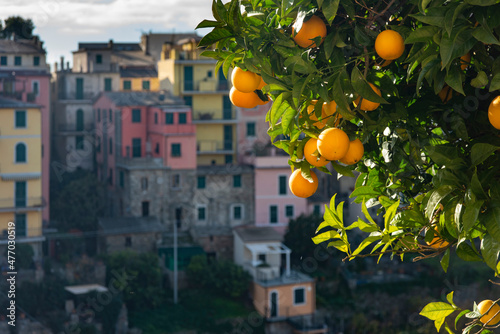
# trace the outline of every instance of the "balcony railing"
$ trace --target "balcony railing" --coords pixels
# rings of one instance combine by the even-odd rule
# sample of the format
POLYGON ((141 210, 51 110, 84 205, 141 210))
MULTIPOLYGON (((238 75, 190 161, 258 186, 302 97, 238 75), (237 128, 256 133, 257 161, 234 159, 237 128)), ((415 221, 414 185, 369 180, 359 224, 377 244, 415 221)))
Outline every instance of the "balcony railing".
POLYGON ((229 109, 227 109, 222 111, 222 114, 218 112, 202 111, 197 112, 193 112, 193 121, 197 123, 206 122, 232 121, 236 120, 235 117, 233 110, 229 109))
POLYGON ((231 140, 222 141, 210 140, 205 140, 203 141, 198 141, 197 144, 197 152, 200 153, 213 153, 222 152, 220 153, 231 151, 231 153, 234 149, 234 142, 231 140))
POLYGON ((210 80, 203 80, 195 81, 187 80, 183 82, 183 88, 184 92, 224 92, 229 90, 229 86, 228 82, 224 81, 210 80))
POLYGON ((23 92, 18 91, 14 92, 2 91, 1 93, 0 91, 0 96, 7 98, 15 99, 20 101, 22 100, 23 92))
POLYGON ((4 198, 0 199, 0 209, 15 209, 34 208, 38 208, 43 206, 43 201, 42 197, 32 197, 24 198, 26 197, 22 197, 20 198, 4 198))

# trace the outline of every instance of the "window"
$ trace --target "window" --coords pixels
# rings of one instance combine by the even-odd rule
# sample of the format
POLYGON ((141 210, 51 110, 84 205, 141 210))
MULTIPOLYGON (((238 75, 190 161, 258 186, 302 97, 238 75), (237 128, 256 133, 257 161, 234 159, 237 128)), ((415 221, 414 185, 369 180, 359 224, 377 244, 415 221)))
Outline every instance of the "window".
POLYGON ((100 54, 96 54, 96 63, 98 64, 102 64, 102 55, 100 54))
POLYGON ((76 131, 83 131, 84 129, 84 114, 82 109, 78 109, 76 112, 76 131))
POLYGON ((109 141, 109 155, 113 154, 113 140, 110 136, 109 141))
POLYGON ((26 112, 27 111, 21 111, 17 110, 19 111, 15 111, 15 128, 25 128, 27 127, 26 112))
POLYGON ((287 176, 283 175, 280 175, 279 178, 279 194, 282 195, 286 195, 287 193, 287 176))
POLYGON ((109 122, 112 123, 113 119, 113 113, 112 109, 109 109, 109 122))
POLYGON ((258 254, 258 260, 262 263, 267 263, 266 254, 258 254))
POLYGON ((101 110, 99 109, 97 109, 97 121, 100 122, 101 120, 101 110))
POLYGON ((25 207, 27 203, 27 182, 25 181, 16 181, 14 185, 15 187, 15 206, 18 207, 25 207))
POLYGON ((27 235, 27 224, 26 220, 27 216, 26 213, 18 213, 16 214, 15 215, 15 226, 16 236, 21 236, 26 237, 27 235))
POLYGON ((125 237, 125 247, 132 247, 132 238, 130 236, 126 236, 128 237, 125 237))
POLYGON ((40 64, 40 57, 38 56, 34 56, 33 61, 33 66, 39 66, 40 64))
POLYGON ((108 181, 109 185, 113 185, 113 170, 111 167, 109 170, 108 181))
POLYGON ((148 80, 143 80, 142 83, 142 89, 145 90, 149 90, 150 88, 150 81, 148 80))
POLYGON ((32 93, 36 96, 40 95, 39 94, 39 81, 32 81, 32 93))
POLYGON ((232 164, 233 160, 233 155, 225 155, 225 164, 232 164))
POLYGON ((171 156, 174 157, 181 157, 181 144, 179 143, 172 143, 171 146, 171 156))
POLYGON ((142 216, 144 217, 148 217, 149 215, 149 203, 150 205, 149 201, 143 201, 142 204, 142 216))
POLYGON ((206 219, 206 206, 198 206, 197 211, 197 220, 200 221, 205 221, 206 219))
POLYGON ((79 100, 83 99, 84 97, 84 79, 82 78, 76 78, 76 94, 75 98, 79 100))
POLYGON ((292 205, 286 205, 285 208, 285 213, 286 217, 290 218, 294 216, 294 206, 292 205))
POLYGON ((172 188, 176 188, 176 189, 180 188, 180 174, 175 174, 173 175, 172 176, 172 188))
POLYGON ((166 113, 165 116, 166 114, 165 123, 168 124, 174 124, 174 122, 173 113, 166 113))
POLYGON ((271 205, 270 208, 270 223, 277 223, 278 221, 278 207, 275 205, 271 205))
POLYGON ((213 76, 213 72, 210 70, 208 71, 207 72, 207 77, 210 78, 213 76))
POLYGON ((141 121, 141 109, 132 109, 132 122, 135 123, 140 123, 141 121))
POLYGON ((129 80, 124 80, 123 83, 123 90, 131 90, 131 81, 129 80))
POLYGON ((76 136, 75 139, 75 148, 78 150, 83 150, 84 148, 84 136, 76 136))
POLYGON ((206 185, 206 177, 204 176, 198 176, 197 179, 197 188, 200 189, 205 189, 206 185))
POLYGON ((238 188, 242 186, 242 182, 241 175, 234 175, 233 178, 233 187, 238 188))
POLYGON ((157 111, 154 115, 154 124, 158 124, 158 114, 157 111))
POLYGON ((120 187, 124 188, 124 171, 120 171, 119 174, 119 183, 120 187))
POLYGON ((159 154, 160 150, 160 144, 158 143, 156 143, 155 148, 155 153, 158 154, 159 154))
POLYGON ((247 137, 251 137, 255 136, 255 122, 247 122, 246 125, 246 135, 247 137))
POLYGON ((187 122, 187 114, 185 113, 179 113, 178 115, 179 119, 178 123, 181 124, 186 124, 187 122))
POLYGON ((104 91, 108 92, 112 90, 112 78, 104 78, 104 91))
POLYGON ((142 177, 141 180, 141 189, 143 190, 147 190, 148 188, 148 178, 146 177, 142 177))
POLYGON ((133 138, 132 141, 132 157, 141 157, 142 155, 141 150, 142 146, 141 142, 141 138, 133 138))
POLYGON ((305 304, 305 288, 301 287, 302 288, 295 288, 294 291, 294 299, 293 304, 296 305, 300 305, 305 304))
POLYGON ((241 220, 243 216, 243 206, 240 204, 236 205, 235 204, 232 208, 232 218, 235 220, 241 220))
POLYGON ((18 163, 26 163, 27 161, 27 153, 26 144, 22 143, 17 143, 15 147, 15 162, 18 163))
POLYGON ((192 96, 184 96, 184 100, 186 105, 192 107, 192 96))
POLYGON ((22 64, 22 60, 21 56, 15 56, 14 61, 14 65, 17 66, 21 66, 22 64))
POLYGON ((7 56, 1 56, 0 59, 0 65, 5 66, 7 65, 7 56))
POLYGON ((97 152, 101 152, 101 137, 97 136, 97 141, 96 150, 97 152))

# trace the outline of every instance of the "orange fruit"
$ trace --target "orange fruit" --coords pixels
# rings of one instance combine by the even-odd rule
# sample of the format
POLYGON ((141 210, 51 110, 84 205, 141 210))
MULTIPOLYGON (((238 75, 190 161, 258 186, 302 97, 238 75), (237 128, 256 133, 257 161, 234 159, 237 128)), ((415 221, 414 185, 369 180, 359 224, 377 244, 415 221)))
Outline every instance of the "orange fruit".
POLYGON ((489 121, 493 127, 500 130, 500 96, 496 96, 492 101, 489 106, 488 111, 488 117, 489 121))
POLYGON ((259 87, 261 80, 260 76, 250 71, 246 71, 238 67, 235 67, 231 75, 231 80, 234 87, 239 91, 245 93, 249 93, 255 91, 259 87))
POLYGON ((448 102, 451 99, 453 91, 448 85, 445 85, 442 89, 438 94, 438 95, 442 101, 444 103, 448 102))
MULTIPOLYGON (((372 111, 376 109, 380 104, 381 103, 372 102, 364 98, 363 99, 360 106, 359 107, 360 110, 367 111, 372 111)), ((381 93, 380 89, 370 82, 369 84, 372 89, 377 95, 381 96, 381 93)), ((354 102, 355 106, 359 106, 358 105, 361 98, 360 95, 354 102)))
POLYGON ((262 77, 260 76, 258 76, 260 79, 259 85, 258 85, 257 89, 261 90, 263 87, 267 85, 264 81, 262 77))
POLYGON ((464 70, 469 66, 471 60, 471 56, 470 53, 468 53, 460 57, 460 59, 461 69, 464 70))
POLYGON ((400 57, 404 52, 405 49, 403 37, 397 32, 393 30, 386 30, 379 33, 375 41, 375 50, 379 56, 383 59, 388 60, 394 60, 400 57))
POLYGON ((429 246, 435 249, 439 249, 445 247, 449 245, 449 242, 448 242, 440 237, 436 228, 434 228, 434 236, 431 242, 426 242, 428 246, 429 246))
POLYGON ((496 314, 496 313, 500 311, 500 305, 496 304, 493 305, 494 302, 491 300, 484 300, 478 304, 478 309, 482 316, 479 320, 484 324, 488 323, 488 325, 494 325, 500 322, 500 313, 496 314), (489 311, 487 310, 490 309, 489 311))
POLYGON ((363 156, 364 152, 364 147, 362 143, 359 139, 354 139, 356 140, 350 141, 349 148, 346 154, 341 160, 339 161, 347 165, 352 165, 360 161, 363 156))
MULTIPOLYGON (((321 116, 321 120, 318 120, 314 111, 315 105, 317 102, 317 100, 312 100, 310 105, 307 108, 308 115, 310 120, 318 121, 312 124, 319 129, 323 129, 327 124, 330 117, 336 113, 336 109, 337 105, 334 101, 329 102, 331 103, 324 102, 322 108, 321 116)), ((340 122, 341 115, 337 113, 336 118, 335 126, 337 126, 340 122)))
POLYGON ((258 105, 263 102, 258 96, 255 92, 245 93, 238 90, 234 87, 232 87, 230 91, 229 96, 231 103, 238 107, 245 108, 249 109, 254 108, 258 105))
POLYGON ((342 159, 347 153, 349 148, 350 142, 349 138, 346 133, 342 130, 337 128, 329 128, 322 131, 318 138, 317 147, 320 154, 326 159, 331 161, 336 160, 342 159))
POLYGON ((382 68, 383 68, 391 64, 392 62, 392 60, 386 60, 379 66, 382 68))
POLYGON ((318 179, 316 174, 312 171, 310 171, 311 176, 314 182, 311 182, 302 176, 300 169, 296 169, 291 175, 289 179, 289 187, 291 191, 294 195, 298 197, 305 198, 309 197, 315 193, 318 187, 318 179))
POLYGON ((295 34, 296 27, 295 23, 292 29, 292 35, 295 42, 300 46, 304 48, 317 47, 316 43, 311 39, 313 39, 319 36, 321 37, 323 41, 327 34, 327 29, 325 24, 322 19, 317 16, 312 16, 308 21, 304 21, 299 31, 295 34))
POLYGON ((317 141, 319 141, 315 138, 310 138, 306 143, 304 147, 304 156, 307 161, 312 165, 316 167, 322 167, 328 164, 330 162, 327 160, 321 156, 320 157, 317 151, 317 141))

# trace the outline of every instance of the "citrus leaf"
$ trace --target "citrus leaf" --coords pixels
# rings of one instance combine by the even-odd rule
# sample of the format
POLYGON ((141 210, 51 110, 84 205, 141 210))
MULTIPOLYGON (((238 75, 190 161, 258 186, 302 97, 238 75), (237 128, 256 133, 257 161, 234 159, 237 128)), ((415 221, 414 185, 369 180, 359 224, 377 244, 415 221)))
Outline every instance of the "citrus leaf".
POLYGON ((386 100, 377 94, 375 92, 368 83, 361 72, 357 67, 354 67, 351 73, 351 83, 354 89, 361 97, 366 99, 372 102, 379 103, 388 103, 386 100))
POLYGON ((498 149, 500 148, 500 147, 491 144, 485 143, 477 143, 472 146, 471 153, 471 162, 473 166, 476 166, 480 164, 484 161, 490 156, 498 149))
POLYGON ((435 302, 427 304, 420 313, 420 315, 424 316, 430 319, 431 320, 437 320, 446 318, 449 315, 454 312, 454 310, 453 306, 443 302, 435 302))

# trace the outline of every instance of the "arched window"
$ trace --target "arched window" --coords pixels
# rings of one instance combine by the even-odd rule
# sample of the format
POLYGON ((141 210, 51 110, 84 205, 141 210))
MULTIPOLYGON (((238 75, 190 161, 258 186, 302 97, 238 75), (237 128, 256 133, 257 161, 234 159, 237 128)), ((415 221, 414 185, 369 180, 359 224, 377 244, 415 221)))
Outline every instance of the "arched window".
POLYGON ((26 145, 27 144, 21 143, 17 143, 15 147, 15 162, 18 163, 25 163, 27 158, 26 155, 26 150, 27 152, 26 145))
POLYGON ((83 131, 84 129, 84 116, 83 111, 82 109, 78 109, 76 112, 76 131, 83 131))

